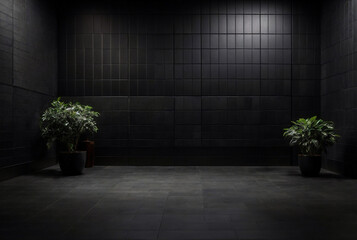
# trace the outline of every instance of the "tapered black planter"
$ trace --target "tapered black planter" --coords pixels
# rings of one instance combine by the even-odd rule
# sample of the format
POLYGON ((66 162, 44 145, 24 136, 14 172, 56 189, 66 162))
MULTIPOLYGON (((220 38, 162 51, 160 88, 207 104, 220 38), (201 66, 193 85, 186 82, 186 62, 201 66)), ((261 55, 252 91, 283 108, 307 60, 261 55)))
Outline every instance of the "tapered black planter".
POLYGON ((66 175, 77 175, 82 174, 85 165, 86 159, 86 151, 77 151, 75 152, 61 152, 59 155, 59 164, 63 174, 66 175))
POLYGON ((302 175, 306 177, 314 177, 318 176, 321 170, 321 156, 311 156, 299 155, 298 157, 299 163, 299 167, 302 175))

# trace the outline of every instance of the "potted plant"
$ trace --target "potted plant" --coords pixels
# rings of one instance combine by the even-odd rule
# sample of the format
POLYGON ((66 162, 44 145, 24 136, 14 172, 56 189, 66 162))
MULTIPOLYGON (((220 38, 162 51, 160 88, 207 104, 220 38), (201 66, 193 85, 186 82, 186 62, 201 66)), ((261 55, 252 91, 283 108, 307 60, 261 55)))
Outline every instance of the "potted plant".
POLYGON ((330 121, 325 121, 314 116, 310 118, 304 119, 302 118, 296 121, 292 121, 292 126, 284 129, 284 134, 282 135, 290 140, 290 146, 299 146, 300 153, 298 157, 300 170, 303 176, 317 176, 321 169, 321 154, 323 151, 326 152, 328 146, 332 146, 336 141, 339 135, 335 133, 334 123, 330 121))
POLYGON ((49 149, 55 140, 59 145, 60 149, 59 156, 59 164, 61 169, 64 174, 69 175, 81 174, 85 165, 86 155, 86 151, 77 151, 78 142, 82 134, 87 133, 94 133, 98 131, 95 118, 99 116, 99 113, 92 110, 92 107, 70 102, 68 103, 62 102, 59 97, 58 99, 52 102, 50 107, 42 114, 40 125, 42 137, 47 141, 47 145, 49 149))

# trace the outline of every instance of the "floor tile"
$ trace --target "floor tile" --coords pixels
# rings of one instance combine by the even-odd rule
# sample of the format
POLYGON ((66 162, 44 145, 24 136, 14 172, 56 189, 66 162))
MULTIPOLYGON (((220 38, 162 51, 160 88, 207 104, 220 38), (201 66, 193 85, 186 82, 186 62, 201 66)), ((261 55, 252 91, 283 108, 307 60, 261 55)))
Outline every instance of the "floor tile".
POLYGON ((61 175, 57 165, 35 174, 17 177, 0 183, 0 232, 1 240, 30 239, 79 240, 99 239, 103 240, 122 239, 229 239, 252 240, 283 239, 334 239, 351 240, 357 238, 357 181, 340 177, 324 170, 321 178, 303 178, 296 167, 138 167, 128 166, 114 167, 110 166, 87 169, 82 176, 65 177, 61 175))

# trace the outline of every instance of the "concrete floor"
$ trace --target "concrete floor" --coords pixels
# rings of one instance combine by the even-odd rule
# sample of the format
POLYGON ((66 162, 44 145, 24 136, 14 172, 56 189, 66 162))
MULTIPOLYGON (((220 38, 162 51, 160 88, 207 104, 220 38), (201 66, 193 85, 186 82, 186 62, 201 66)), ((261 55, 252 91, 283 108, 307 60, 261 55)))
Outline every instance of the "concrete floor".
POLYGON ((296 167, 97 167, 85 170, 85 175, 70 177, 61 176, 57 165, 34 175, 23 176, 0 183, 0 240, 13 239, 94 239, 98 240, 115 239, 237 239, 245 240, 274 239, 357 239, 357 181, 342 178, 325 171, 320 178, 303 178, 296 167))

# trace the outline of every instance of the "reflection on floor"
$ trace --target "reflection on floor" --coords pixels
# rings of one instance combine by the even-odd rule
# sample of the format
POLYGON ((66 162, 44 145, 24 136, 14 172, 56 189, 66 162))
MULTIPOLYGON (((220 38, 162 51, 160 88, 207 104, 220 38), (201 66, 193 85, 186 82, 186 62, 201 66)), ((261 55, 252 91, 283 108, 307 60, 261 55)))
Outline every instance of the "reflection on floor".
POLYGON ((357 239, 357 181, 342 178, 324 171, 320 178, 303 178, 296 167, 96 167, 92 169, 86 169, 84 175, 72 177, 63 177, 56 166, 34 175, 23 176, 0 183, 0 236, 1 240, 12 239, 94 239, 98 240, 113 239, 252 239, 357 239))

